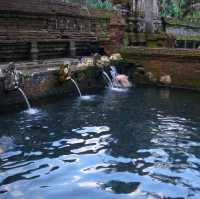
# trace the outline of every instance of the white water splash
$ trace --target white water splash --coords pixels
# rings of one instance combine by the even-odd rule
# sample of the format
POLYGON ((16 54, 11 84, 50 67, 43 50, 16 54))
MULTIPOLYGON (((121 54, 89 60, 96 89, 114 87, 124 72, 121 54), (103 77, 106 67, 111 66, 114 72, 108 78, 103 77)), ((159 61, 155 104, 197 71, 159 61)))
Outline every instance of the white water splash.
POLYGON ((80 90, 78 85, 74 79, 70 78, 71 82, 72 81, 76 88, 78 92, 80 97, 82 97, 82 94, 80 90))
POLYGON ((130 89, 126 88, 122 88, 116 87, 112 87, 111 89, 112 91, 121 92, 126 92, 130 89))
POLYGON ((34 108, 30 108, 24 112, 31 115, 37 114, 39 111, 38 109, 34 108))
POLYGON ((113 83, 108 74, 104 71, 103 70, 103 74, 108 81, 109 83, 109 87, 112 88, 113 88, 113 83))
POLYGON ((95 97, 95 95, 84 95, 80 97, 80 99, 86 101, 90 101, 94 99, 95 97))
POLYGON ((20 88, 18 88, 18 89, 24 98, 26 102, 28 109, 29 111, 31 108, 31 106, 26 95, 22 89, 20 88))

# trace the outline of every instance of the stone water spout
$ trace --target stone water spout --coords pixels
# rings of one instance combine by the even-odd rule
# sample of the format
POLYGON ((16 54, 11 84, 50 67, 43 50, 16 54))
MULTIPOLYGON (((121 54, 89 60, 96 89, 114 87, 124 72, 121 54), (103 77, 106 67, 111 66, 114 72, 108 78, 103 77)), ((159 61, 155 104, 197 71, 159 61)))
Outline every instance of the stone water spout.
POLYGON ((26 95, 22 89, 20 87, 20 72, 16 70, 16 68, 15 64, 11 62, 12 63, 9 63, 8 67, 2 70, 2 74, 1 75, 3 80, 3 84, 4 90, 5 92, 18 91, 19 91, 25 100, 27 105, 28 109, 31 110, 31 106, 26 95))
POLYGON ((70 79, 71 77, 71 72, 68 64, 62 64, 60 67, 58 77, 60 83, 64 83, 65 81, 70 79))
POLYGON ((19 85, 19 73, 17 72, 15 64, 11 62, 12 63, 9 63, 7 68, 3 69, 2 70, 2 77, 3 81, 4 91, 8 92, 9 91, 14 91, 18 89, 19 85))
POLYGON ((60 66, 59 75, 59 79, 60 83, 62 83, 68 80, 71 80, 72 82, 75 86, 78 92, 80 97, 82 96, 82 94, 79 87, 77 83, 71 76, 71 72, 70 68, 68 64, 64 65, 66 64, 64 64, 60 66))
POLYGON ((100 56, 96 55, 95 60, 96 66, 100 68, 102 71, 102 75, 104 76, 108 83, 109 88, 113 89, 111 90, 118 88, 128 88, 132 86, 128 79, 128 77, 124 74, 118 74, 117 69, 116 67, 111 65, 114 62, 118 62, 122 60, 124 60, 123 59, 120 53, 115 53, 110 56, 111 57, 104 56, 100 56), (110 70, 106 72, 105 70, 106 68, 110 70))
POLYGON ((95 66, 94 65, 94 62, 92 58, 87 57, 83 57, 85 58, 82 58, 81 62, 75 64, 75 69, 73 69, 74 65, 72 63, 68 64, 64 64, 60 66, 59 77, 60 84, 61 83, 63 83, 69 80, 73 83, 78 93, 81 100, 92 100, 93 96, 87 95, 82 95, 82 93, 80 89, 78 84, 75 79, 72 78, 73 74, 72 75, 73 71, 86 69, 86 68, 95 66))

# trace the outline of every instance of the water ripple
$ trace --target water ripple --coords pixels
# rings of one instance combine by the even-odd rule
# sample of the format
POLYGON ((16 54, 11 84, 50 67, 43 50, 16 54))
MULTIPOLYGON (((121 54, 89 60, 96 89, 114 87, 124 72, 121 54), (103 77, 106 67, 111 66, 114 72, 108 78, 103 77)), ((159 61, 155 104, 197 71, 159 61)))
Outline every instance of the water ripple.
POLYGON ((52 103, 43 105, 39 112, 32 115, 22 112, 0 116, 1 121, 0 126, 0 199, 13 199, 18 198, 29 199, 74 198, 78 199, 95 198, 99 199, 106 198, 110 199, 151 198, 187 198, 191 199, 200 198, 200 153, 199 149, 200 143, 199 131, 200 127, 199 106, 197 106, 200 96, 187 95, 183 93, 150 89, 137 88, 128 92, 107 92, 96 96, 88 102, 77 100, 77 98, 67 98, 56 100, 52 103))

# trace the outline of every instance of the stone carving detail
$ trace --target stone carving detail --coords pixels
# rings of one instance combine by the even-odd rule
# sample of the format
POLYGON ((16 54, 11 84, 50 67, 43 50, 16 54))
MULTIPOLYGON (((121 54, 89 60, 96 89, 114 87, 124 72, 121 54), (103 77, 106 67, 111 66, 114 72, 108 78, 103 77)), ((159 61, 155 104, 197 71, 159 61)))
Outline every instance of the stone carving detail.
POLYGON ((154 20, 153 23, 153 32, 156 33, 161 33, 162 32, 162 28, 161 21, 159 20, 154 20))
POLYGON ((137 32, 142 33, 146 32, 145 31, 145 24, 144 20, 139 20, 136 22, 137 32))
POLYGON ((156 78, 152 72, 148 72, 145 74, 149 81, 153 83, 156 83, 157 79, 156 78))
POLYGON ((5 92, 6 91, 12 91, 18 89, 19 85, 19 74, 16 70, 15 64, 13 63, 9 63, 8 67, 7 68, 2 70, 3 78, 3 83, 5 92))
POLYGON ((59 82, 61 83, 65 82, 65 81, 70 79, 71 77, 70 78, 71 72, 70 68, 68 64, 62 64, 60 67, 58 77, 59 82))
POLYGON ((133 0, 132 3, 132 7, 133 15, 136 19, 137 22, 135 23, 136 28, 134 27, 135 32, 142 33, 148 31, 152 33, 160 33, 161 31, 161 23, 159 15, 159 4, 158 0, 133 0))

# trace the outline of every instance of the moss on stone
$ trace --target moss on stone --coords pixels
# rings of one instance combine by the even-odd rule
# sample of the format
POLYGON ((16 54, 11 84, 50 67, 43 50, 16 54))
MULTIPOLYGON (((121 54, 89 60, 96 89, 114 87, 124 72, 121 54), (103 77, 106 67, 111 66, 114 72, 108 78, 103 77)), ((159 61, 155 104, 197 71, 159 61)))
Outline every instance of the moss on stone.
POLYGON ((185 87, 187 86, 188 87, 196 88, 200 88, 200 79, 194 78, 190 78, 190 79, 182 77, 174 77, 173 83, 176 85, 177 85, 185 87))
POLYGON ((152 56, 174 56, 178 58, 184 58, 188 57, 189 58, 193 58, 195 57, 200 59, 200 50, 182 49, 164 48, 145 48, 139 47, 141 48, 122 48, 120 51, 121 55, 122 53, 123 58, 130 60, 134 59, 136 57, 140 59, 141 57, 141 62, 145 57, 152 56))
POLYGON ((190 40, 196 41, 200 41, 200 35, 193 36, 189 35, 176 35, 176 39, 179 40, 185 40, 192 41, 190 40))
POLYGON ((181 87, 199 90, 200 88, 200 80, 197 73, 200 68, 200 50, 183 50, 179 49, 157 48, 126 48, 121 49, 121 53, 124 59, 136 65, 138 63, 144 66, 144 74, 140 74, 137 70, 132 74, 136 82, 141 83, 149 84, 160 85, 159 81, 157 82, 153 82, 149 81, 145 74, 149 71, 156 74, 156 78, 159 80, 163 72, 165 74, 169 74, 172 79, 172 83, 167 86, 177 87, 181 87), (169 61, 170 65, 166 65, 165 61, 169 61))
POLYGON ((155 41, 147 41, 146 43, 147 47, 153 48, 157 47, 157 42, 155 41))
POLYGON ((126 47, 129 45, 129 35, 126 33, 125 32, 123 39, 123 46, 126 47))
POLYGON ((182 20, 175 18, 165 18, 165 22, 166 21, 168 25, 173 26, 180 26, 192 28, 200 28, 200 24, 199 20, 193 21, 185 19, 186 20, 182 20))

